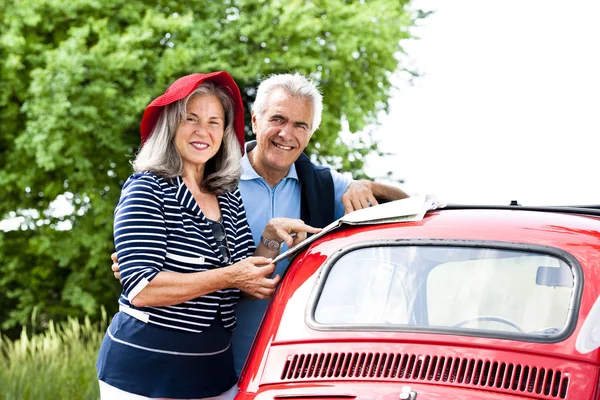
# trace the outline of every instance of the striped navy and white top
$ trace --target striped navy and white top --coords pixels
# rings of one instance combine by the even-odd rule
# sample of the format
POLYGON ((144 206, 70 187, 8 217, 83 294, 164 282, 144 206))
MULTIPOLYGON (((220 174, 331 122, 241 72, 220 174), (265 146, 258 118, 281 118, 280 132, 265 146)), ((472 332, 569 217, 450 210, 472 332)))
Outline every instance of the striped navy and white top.
MULTIPOLYGON (((223 289, 177 305, 157 307, 135 307, 130 301, 161 271, 184 273, 200 272, 225 266, 225 261, 219 251, 208 220, 202 212, 181 177, 166 179, 149 172, 133 174, 123 186, 120 201, 115 211, 114 236, 123 288, 119 301, 121 307, 134 312, 137 318, 154 325, 190 332, 200 333, 209 326, 218 315, 227 330, 234 330, 236 323, 234 308, 239 298, 239 289, 223 289)), ((221 212, 232 264, 253 254, 255 247, 239 191, 239 190, 217 196, 221 212)))

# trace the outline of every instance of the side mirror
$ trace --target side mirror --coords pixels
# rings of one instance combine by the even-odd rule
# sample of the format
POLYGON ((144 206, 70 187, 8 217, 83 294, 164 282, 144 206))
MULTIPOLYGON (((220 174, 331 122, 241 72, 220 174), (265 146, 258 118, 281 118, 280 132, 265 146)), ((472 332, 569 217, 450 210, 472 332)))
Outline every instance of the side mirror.
POLYGON ((600 347, 600 297, 598 297, 587 315, 576 339, 576 350, 582 354, 585 354, 593 351, 600 347))
POLYGON ((560 266, 562 267, 553 267, 541 266, 537 268, 536 277, 536 284, 542 286, 561 287, 572 288, 574 279, 573 277, 573 273, 569 267, 565 265, 560 266))

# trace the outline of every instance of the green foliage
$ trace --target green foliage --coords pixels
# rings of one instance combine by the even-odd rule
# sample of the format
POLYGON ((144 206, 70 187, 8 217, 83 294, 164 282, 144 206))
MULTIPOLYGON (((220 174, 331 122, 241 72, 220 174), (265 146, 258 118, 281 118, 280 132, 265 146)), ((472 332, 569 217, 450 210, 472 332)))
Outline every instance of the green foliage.
POLYGON ((26 323, 33 308, 38 306, 41 321, 68 315, 79 316, 99 310, 99 303, 115 308, 119 287, 109 270, 112 241, 112 215, 123 182, 131 172, 129 163, 139 144, 139 122, 145 106, 177 78, 187 73, 228 70, 239 84, 247 102, 252 103, 257 83, 269 74, 296 71, 311 75, 322 87, 325 100, 323 122, 307 149, 319 160, 362 177, 364 156, 378 148, 368 135, 349 146, 338 137, 345 120, 353 133, 376 121, 377 114, 387 109, 391 74, 401 68, 401 41, 409 37, 408 29, 421 14, 407 11, 408 0, 272 0, 192 0, 184 2, 169 0, 18 0, 0 2, 0 185, 3 189, 0 218, 23 216, 25 229, 8 232, 0 240, 0 329, 9 330, 26 323), (48 211, 51 201, 65 193, 74 211, 61 217, 48 211))
POLYGON ((106 313, 103 312, 101 322, 94 324, 86 317, 82 323, 72 318, 57 324, 50 320, 47 329, 41 334, 28 334, 24 327, 18 340, 12 341, 6 337, 0 337, 0 400, 73 399, 99 399, 99 392, 95 369, 97 355, 107 324, 106 313))

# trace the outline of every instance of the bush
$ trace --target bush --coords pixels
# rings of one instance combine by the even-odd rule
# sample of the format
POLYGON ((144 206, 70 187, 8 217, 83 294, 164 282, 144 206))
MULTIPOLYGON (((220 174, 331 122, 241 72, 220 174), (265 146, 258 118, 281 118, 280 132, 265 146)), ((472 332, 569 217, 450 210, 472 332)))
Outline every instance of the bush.
POLYGON ((0 400, 51 399, 99 399, 99 391, 95 369, 97 354, 107 326, 107 314, 103 308, 101 322, 92 324, 87 316, 82 323, 74 318, 56 324, 51 320, 46 330, 38 334, 28 334, 24 327, 19 339, 13 341, 4 336, 0 338, 0 400))
MULTIPOLYGON (((112 221, 123 183, 132 172, 130 163, 140 143, 139 123, 146 105, 176 79, 189 73, 228 70, 239 84, 247 111, 253 103, 258 82, 272 74, 299 71, 319 81, 324 97, 323 121, 308 145, 307 152, 321 162, 363 178, 366 155, 377 149, 373 125, 382 111, 386 111, 396 77, 414 76, 417 72, 397 75, 411 65, 401 45, 411 37, 409 28, 427 13, 413 12, 408 0, 249 1, 101 0, 0 0, 0 212, 0 220, 22 221, 17 229, 0 234, 0 328, 14 339, 35 308, 42 310, 41 321, 88 315, 94 320, 101 304, 115 311, 121 287, 111 274, 109 256, 114 250, 112 221), (341 140, 340 133, 357 132, 341 140)), ((247 132, 251 129, 250 112, 245 112, 247 132)))

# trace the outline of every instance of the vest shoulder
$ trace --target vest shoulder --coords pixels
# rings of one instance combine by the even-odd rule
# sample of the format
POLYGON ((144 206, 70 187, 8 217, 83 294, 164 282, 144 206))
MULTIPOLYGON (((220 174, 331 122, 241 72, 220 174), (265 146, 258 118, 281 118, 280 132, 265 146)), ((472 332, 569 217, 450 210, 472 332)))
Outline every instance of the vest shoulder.
POLYGON ((298 168, 298 166, 303 167, 311 167, 316 170, 319 171, 330 170, 330 167, 317 164, 316 164, 310 160, 310 159, 305 153, 301 153, 301 154, 295 163, 298 168))

